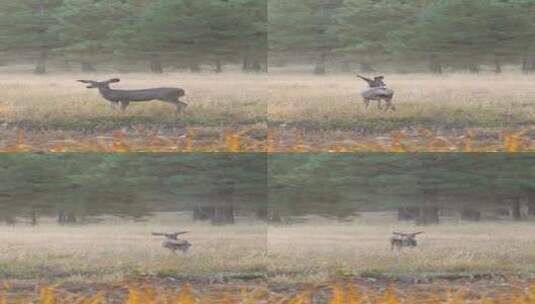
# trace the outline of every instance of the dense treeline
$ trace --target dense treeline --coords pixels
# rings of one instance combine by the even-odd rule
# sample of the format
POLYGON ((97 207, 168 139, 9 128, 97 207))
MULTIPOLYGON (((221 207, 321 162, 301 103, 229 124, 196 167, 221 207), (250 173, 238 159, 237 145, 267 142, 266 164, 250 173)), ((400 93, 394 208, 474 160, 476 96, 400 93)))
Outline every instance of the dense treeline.
POLYGON ((167 68, 186 68, 196 72, 204 65, 217 72, 221 72, 225 64, 241 64, 244 71, 258 71, 266 69, 267 35, 266 31, 267 9, 265 0, 16 0, 0 0, 0 63, 6 64, 14 62, 35 62, 35 73, 45 73, 50 62, 66 67, 77 65, 85 71, 93 71, 100 65, 113 66, 124 71, 130 67, 151 69, 154 73, 161 73, 167 68))
POLYGON ((139 219, 156 211, 191 211, 194 219, 209 220, 213 223, 232 223, 237 215, 276 220, 282 217, 315 214, 342 218, 363 212, 384 211, 397 211, 400 220, 414 220, 424 224, 438 222, 441 214, 456 214, 465 219, 476 220, 484 217, 508 217, 519 221, 535 214, 535 164, 533 155, 440 153, 434 154, 330 154, 278 154, 267 156, 263 154, 197 154, 187 155, 147 154, 5 154, 0 157, 0 222, 14 223, 21 219, 37 222, 40 216, 55 216, 61 224, 106 214, 139 219))
POLYGON ((19 219, 31 220, 35 225, 40 216, 57 216, 59 223, 75 222, 89 216, 112 215, 131 218, 139 218, 147 216, 156 211, 195 211, 198 219, 210 220, 215 223, 230 223, 234 221, 234 216, 240 213, 253 215, 266 213, 266 160, 263 154, 199 154, 178 156, 170 154, 82 154, 8 154, 1 156, 0 175, 0 221, 14 224, 19 219))
POLYGON ((331 154, 301 155, 283 154, 271 156, 268 174, 270 210, 275 216, 290 215, 318 214, 336 216, 341 218, 365 211, 398 211, 399 219, 414 220, 424 223, 438 222, 440 213, 452 212, 466 219, 480 219, 483 212, 491 216, 506 215, 515 220, 525 219, 529 214, 535 214, 535 169, 532 155, 492 154, 399 154, 331 154))
POLYGON ((358 69, 366 73, 387 67, 396 69, 401 72, 426 71, 441 73, 446 69, 466 70, 476 73, 483 67, 501 73, 503 65, 516 65, 526 72, 535 69, 535 0, 337 0, 269 0, 269 31, 270 63, 274 65, 293 63, 314 64, 314 72, 320 74, 325 73, 327 67, 333 68, 358 69))

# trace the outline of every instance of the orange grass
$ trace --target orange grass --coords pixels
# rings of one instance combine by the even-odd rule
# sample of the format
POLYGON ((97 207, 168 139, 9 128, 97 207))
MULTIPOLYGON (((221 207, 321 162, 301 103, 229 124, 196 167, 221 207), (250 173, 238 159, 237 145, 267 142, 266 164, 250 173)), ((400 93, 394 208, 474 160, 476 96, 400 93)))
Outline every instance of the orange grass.
POLYGON ((202 292, 193 288, 187 283, 183 283, 178 286, 170 288, 164 288, 146 283, 136 284, 126 283, 125 289, 123 296, 112 295, 111 291, 97 291, 93 294, 80 294, 69 292, 53 286, 42 286, 37 289, 36 293, 22 296, 8 296, 10 287, 4 287, 0 293, 0 303, 4 304, 15 303, 29 303, 50 304, 63 303, 96 304, 116 303, 133 304, 253 304, 261 303, 286 304, 310 304, 317 303, 340 304, 400 304, 404 303, 447 304, 479 303, 484 304, 512 303, 517 304, 530 304, 535 303, 535 284, 520 285, 498 293, 488 290, 467 290, 460 286, 453 289, 443 290, 432 287, 425 290, 410 287, 404 288, 398 288, 394 285, 388 285, 383 288, 368 289, 365 293, 353 282, 335 282, 324 286, 310 287, 290 292, 286 294, 270 290, 263 286, 256 287, 246 286, 240 286, 228 288, 222 287, 202 292))
POLYGON ((120 130, 104 133, 100 135, 73 134, 67 137, 63 132, 32 131, 28 132, 21 128, 7 133, 0 141, 0 152, 59 152, 207 152, 292 152, 296 153, 311 152, 474 152, 535 152, 535 140, 527 135, 533 128, 524 128, 513 130, 494 131, 493 138, 476 139, 478 132, 469 128, 461 136, 439 135, 422 127, 411 133, 400 131, 391 132, 390 136, 380 137, 366 137, 349 134, 335 136, 329 133, 308 134, 301 130, 268 130, 265 139, 255 139, 248 136, 248 132, 262 130, 258 126, 240 129, 225 129, 212 133, 210 138, 206 139, 202 135, 203 130, 189 127, 183 134, 163 135, 156 132, 148 132, 130 133, 120 130))

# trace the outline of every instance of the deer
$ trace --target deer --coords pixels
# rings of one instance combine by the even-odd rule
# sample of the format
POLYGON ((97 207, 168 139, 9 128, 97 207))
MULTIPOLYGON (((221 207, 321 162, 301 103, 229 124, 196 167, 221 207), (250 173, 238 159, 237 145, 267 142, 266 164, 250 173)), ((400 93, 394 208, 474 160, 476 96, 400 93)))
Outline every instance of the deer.
POLYGON ((152 235, 157 236, 164 236, 166 239, 163 241, 161 246, 165 248, 170 250, 173 254, 178 250, 182 251, 183 253, 187 253, 187 252, 192 245, 191 244, 191 243, 186 240, 184 240, 178 239, 178 235, 182 235, 183 234, 188 233, 188 231, 180 231, 182 232, 169 233, 165 233, 153 232, 152 235))
POLYGON ((378 109, 381 110, 382 108, 382 101, 384 100, 386 104, 384 111, 387 112, 389 109, 395 112, 396 108, 393 104, 392 101, 394 95, 394 91, 386 87, 385 83, 383 82, 384 78, 383 76, 377 76, 372 79, 359 75, 356 76, 362 79, 368 83, 369 88, 361 92, 361 96, 363 97, 364 101, 365 108, 367 111, 370 101, 374 100, 378 102, 378 109))
POLYGON ((391 249, 391 251, 395 249, 400 250, 404 247, 416 247, 417 245, 416 236, 425 232, 421 231, 418 231, 420 232, 411 233, 393 232, 393 234, 390 239, 391 249))
POLYGON ((165 87, 133 90, 119 90, 110 88, 110 84, 120 82, 120 78, 113 78, 105 81, 82 80, 78 80, 78 82, 89 84, 86 88, 90 89, 97 88, 103 98, 109 101, 112 108, 116 108, 119 103, 121 106, 121 110, 125 111, 130 102, 140 102, 158 100, 175 105, 177 113, 179 113, 188 105, 178 99, 186 94, 182 88, 165 87))

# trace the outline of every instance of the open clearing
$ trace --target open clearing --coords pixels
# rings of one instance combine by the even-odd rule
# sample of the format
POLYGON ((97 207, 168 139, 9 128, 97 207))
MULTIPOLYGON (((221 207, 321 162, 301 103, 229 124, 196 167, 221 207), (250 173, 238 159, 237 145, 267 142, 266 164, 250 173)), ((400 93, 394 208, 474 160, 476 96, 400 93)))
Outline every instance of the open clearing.
POLYGON ((353 75, 343 75, 317 76, 297 74, 272 74, 269 78, 271 97, 268 104, 268 119, 271 124, 282 124, 299 126, 303 128, 330 129, 358 129, 368 133, 389 131, 418 126, 435 129, 496 128, 516 127, 520 125, 532 125, 535 121, 535 96, 534 77, 517 74, 491 75, 479 75, 447 74, 440 76, 424 74, 386 74, 386 84, 395 91, 394 101, 398 111, 386 113, 378 110, 372 102, 368 111, 365 110, 360 93, 368 85, 353 75))
POLYGON ((530 131, 535 125, 535 76, 515 74, 491 75, 448 74, 440 76, 420 74, 401 74, 387 75, 387 84, 397 92, 394 100, 398 111, 385 113, 376 109, 375 103, 366 111, 358 93, 367 85, 351 74, 320 76, 274 72, 268 75, 233 73, 211 74, 173 73, 160 75, 142 74, 55 75, 39 76, 16 74, 0 76, 0 139, 0 150, 8 152, 21 151, 167 151, 171 152, 236 151, 304 152, 336 151, 340 152, 363 151, 530 151, 535 150, 534 132, 530 131), (184 101, 190 104, 183 115, 175 115, 172 105, 157 101, 131 105, 124 113, 112 109, 96 90, 89 90, 75 80, 79 78, 107 79, 115 76, 123 78, 116 88, 135 88, 165 86, 178 86, 187 89, 184 101), (112 141, 119 142, 119 148, 108 147, 112 141), (21 129, 25 133, 22 141, 20 135, 21 129))
MULTIPOLYGON (((137 222, 111 221, 88 225, 58 226, 49 220, 35 227, 19 225, 12 227, 2 226, 0 236, 0 267, 8 298, 40 298, 35 286, 51 286, 56 299, 84 297, 106 294, 106 303, 127 303, 128 295, 139 293, 138 297, 159 297, 154 303, 183 303, 162 301, 163 297, 177 299, 184 295, 185 283, 189 284, 191 296, 204 303, 227 297, 231 303, 255 299, 257 303, 291 303, 300 299, 307 303, 325 303, 326 299, 335 301, 336 297, 357 297, 365 303, 383 303, 389 298, 417 303, 414 299, 447 303, 457 299, 458 303, 481 303, 485 298, 502 299, 498 303, 509 303, 514 299, 530 300, 534 295, 529 289, 535 268, 535 226, 529 223, 496 222, 460 223, 450 220, 435 226, 417 227, 396 222, 391 213, 357 218, 352 222, 341 223, 319 218, 304 223, 267 226, 259 222, 240 221, 237 225, 213 226, 192 222, 186 218, 169 215, 159 217, 158 221, 137 222), (152 231, 172 231, 184 228, 191 231, 186 238, 194 244, 188 254, 172 254, 160 246, 161 239, 150 235, 152 231), (425 230, 418 248, 399 252, 390 250, 388 239, 392 230, 412 231, 417 229, 425 230)), ((350 303, 345 299, 332 303, 350 303)))
POLYGON ((204 74, 124 74, 112 73, 108 74, 83 75, 69 74, 39 76, 20 74, 0 74, 0 88, 2 92, 0 99, 1 112, 0 123, 28 128, 43 128, 92 131, 102 129, 118 129, 132 127, 140 124, 170 129, 187 126, 217 127, 261 123, 265 121, 266 105, 262 86, 257 85, 263 77, 252 74, 230 74, 226 75, 204 74), (113 88, 130 89, 168 86, 185 88, 186 96, 180 99, 189 104, 184 114, 176 115, 173 106, 159 101, 132 103, 124 113, 110 108, 109 103, 100 96, 97 89, 86 89, 84 84, 76 82, 77 79, 90 79, 103 80, 116 77, 121 78, 121 82, 112 86, 113 88))
POLYGON ((133 275, 167 275, 180 278, 202 278, 208 276, 242 275, 246 277, 253 274, 263 276, 267 270, 272 282, 310 283, 327 281, 344 276, 373 276, 399 278, 431 278, 437 276, 512 275, 530 275, 535 273, 535 227, 530 223, 497 222, 463 223, 448 222, 440 225, 421 227, 385 220, 393 216, 389 214, 340 224, 329 220, 320 220, 297 224, 267 226, 259 222, 242 222, 235 225, 213 226, 182 219, 175 225, 169 223, 171 216, 167 216, 168 222, 110 222, 86 225, 62 226, 46 222, 34 227, 20 225, 2 228, 0 238, 3 245, 0 252, 2 276, 6 278, 25 280, 33 278, 86 281, 124 278, 133 275), (185 237, 194 244, 189 254, 171 254, 160 246, 161 239, 149 233, 160 231, 185 230, 192 231, 185 237), (424 230, 418 248, 400 251, 391 251, 388 239, 393 230, 409 231, 424 230))

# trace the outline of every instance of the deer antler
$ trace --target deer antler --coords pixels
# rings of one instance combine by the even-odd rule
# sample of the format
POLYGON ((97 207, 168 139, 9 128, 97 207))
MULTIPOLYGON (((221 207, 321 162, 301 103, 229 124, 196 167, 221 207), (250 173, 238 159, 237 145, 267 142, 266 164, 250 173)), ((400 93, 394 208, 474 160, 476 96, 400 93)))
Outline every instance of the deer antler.
POLYGON ((392 232, 392 234, 397 235, 409 237, 415 237, 417 235, 424 233, 424 231, 420 231, 413 233, 412 233, 394 232, 396 231, 392 232))
POLYGON ((159 236, 165 236, 167 238, 176 239, 178 235, 184 234, 189 232, 187 231, 180 231, 182 232, 168 233, 152 232, 152 235, 159 236))

